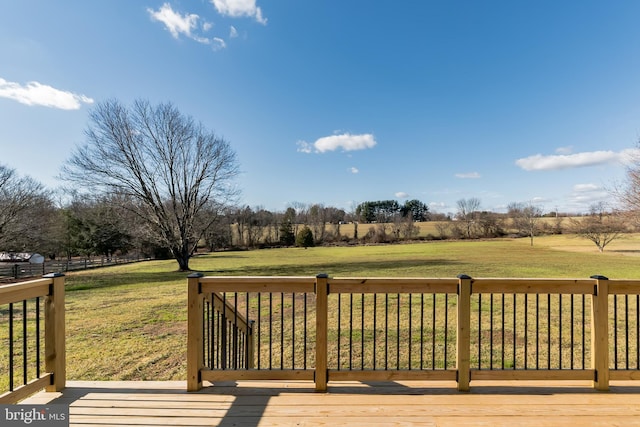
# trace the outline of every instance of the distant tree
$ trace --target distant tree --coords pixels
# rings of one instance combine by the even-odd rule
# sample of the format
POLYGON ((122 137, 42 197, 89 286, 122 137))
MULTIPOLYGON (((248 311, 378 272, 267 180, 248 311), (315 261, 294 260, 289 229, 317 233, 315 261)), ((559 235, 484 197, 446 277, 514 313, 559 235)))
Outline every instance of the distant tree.
POLYGON ((418 200, 414 199, 405 202, 401 209, 402 215, 404 217, 411 217, 413 221, 419 222, 428 220, 430 215, 428 206, 424 203, 418 200))
POLYGON ((461 199, 457 201, 458 212, 456 216, 458 220, 462 222, 464 225, 465 234, 467 238, 472 238, 473 234, 473 228, 477 223, 481 201, 477 198, 471 198, 467 199, 461 199))
POLYGON ((476 227, 482 237, 488 238, 492 238, 497 237, 504 235, 504 230, 502 226, 502 220, 499 215, 493 212, 486 211, 482 211, 477 214, 477 225, 476 227))
POLYGON ((131 235, 125 217, 121 214, 122 208, 120 203, 115 202, 110 198, 106 198, 98 201, 93 207, 88 223, 90 230, 90 242, 94 253, 109 257, 117 253, 125 254, 133 247, 131 235))
POLYGON ((313 247, 315 243, 313 234, 312 230, 308 227, 304 226, 299 232, 296 238, 296 246, 305 248, 309 247, 313 247))
POLYGON ((595 244, 600 252, 604 252, 605 247, 620 236, 625 230, 625 224, 620 215, 614 212, 607 212, 604 204, 600 203, 591 206, 589 215, 579 218, 575 218, 571 219, 571 230, 578 235, 590 240, 595 244))
POLYGON ((29 177, 20 177, 15 170, 0 164, 0 250, 30 250, 37 249, 32 247, 33 241, 24 238, 32 231, 36 230, 37 222, 43 209, 48 209, 52 203, 49 195, 41 184, 29 177))
POLYGON ((324 205, 320 204, 314 204, 309 207, 308 212, 308 225, 312 230, 314 237, 315 241, 321 243, 325 241, 326 229, 326 225, 330 220, 329 211, 324 205))
POLYGON ((135 101, 131 107, 125 107, 116 100, 99 103, 90 114, 90 123, 86 133, 86 143, 76 148, 63 169, 63 177, 97 194, 119 194, 134 200, 127 207, 146 223, 151 233, 169 249, 177 262, 180 270, 189 270, 189 258, 215 216, 209 222, 197 219, 206 209, 221 208, 237 193, 231 184, 238 172, 236 156, 229 143, 179 111, 171 104, 160 104, 154 107, 145 101, 135 101))
POLYGON ((296 236, 294 230, 294 225, 296 214, 295 210, 291 207, 287 209, 282 217, 282 221, 280 225, 279 232, 279 239, 281 244, 286 246, 290 246, 294 245, 296 240, 296 236))
POLYGON ((398 237, 399 239, 408 240, 414 239, 418 237, 420 232, 420 228, 415 225, 412 215, 407 215, 406 217, 402 218, 397 227, 398 237))
POLYGON ((525 235, 530 237, 530 245, 533 246, 534 242, 534 237, 538 231, 539 227, 539 223, 542 213, 542 209, 530 203, 512 203, 508 205, 508 215, 511 219, 515 228, 517 229, 519 234, 525 235))

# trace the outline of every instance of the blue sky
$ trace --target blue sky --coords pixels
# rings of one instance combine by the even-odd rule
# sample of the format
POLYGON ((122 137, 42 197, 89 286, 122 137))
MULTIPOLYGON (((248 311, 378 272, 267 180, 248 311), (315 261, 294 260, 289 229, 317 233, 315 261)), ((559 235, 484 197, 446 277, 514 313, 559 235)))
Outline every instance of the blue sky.
POLYGON ((0 162, 53 188, 61 184, 55 177, 75 146, 84 142, 88 113, 99 102, 113 97, 128 104, 138 97, 156 103, 168 101, 229 141, 237 153, 242 173, 238 180, 243 204, 281 211, 294 202, 317 203, 349 209, 366 200, 419 199, 438 212, 455 212, 457 199, 477 197, 485 210, 503 211, 510 202, 533 202, 545 210, 585 212, 593 202, 612 201, 609 189, 624 179, 625 160, 640 138, 640 1, 421 0, 388 2, 365 0, 69 0, 61 2, 0 0, 0 162))

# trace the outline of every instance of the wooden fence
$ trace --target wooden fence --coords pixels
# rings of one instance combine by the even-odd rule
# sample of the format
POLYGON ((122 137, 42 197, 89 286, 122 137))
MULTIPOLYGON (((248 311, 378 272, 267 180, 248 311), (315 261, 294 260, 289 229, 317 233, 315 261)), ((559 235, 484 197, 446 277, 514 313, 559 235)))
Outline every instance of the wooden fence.
POLYGON ((476 380, 591 380, 597 390, 608 390, 610 380, 640 379, 640 280, 612 280, 599 276, 583 279, 509 279, 473 278, 463 275, 456 278, 331 278, 324 274, 313 277, 207 277, 193 273, 188 280, 188 390, 199 390, 204 382, 247 379, 293 379, 314 381, 317 391, 326 391, 328 381, 431 380, 456 380, 459 391, 469 390, 470 382, 476 380))
POLYGON ((27 262, 0 262, 0 283, 5 282, 12 282, 42 276, 48 272, 65 272, 89 269, 149 260, 141 255, 126 255, 122 256, 114 256, 109 258, 103 257, 79 258, 56 260, 48 260, 40 264, 34 264, 27 262))
POLYGON ((66 377, 65 358, 65 294, 64 290, 65 278, 63 274, 49 274, 40 279, 14 284, 0 286, 0 371, 0 404, 10 404, 15 403, 42 389, 49 391, 61 391, 65 386, 66 377))

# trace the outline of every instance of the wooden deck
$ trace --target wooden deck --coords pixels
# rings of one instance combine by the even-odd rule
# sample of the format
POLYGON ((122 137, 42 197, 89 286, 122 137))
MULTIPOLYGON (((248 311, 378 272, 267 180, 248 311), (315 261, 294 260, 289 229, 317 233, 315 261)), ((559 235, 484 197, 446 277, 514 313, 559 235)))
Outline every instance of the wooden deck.
POLYGON ((186 393, 186 382, 93 382, 69 381, 63 393, 40 393, 22 402, 36 404, 58 403, 70 405, 70 426, 362 426, 379 425, 444 426, 640 426, 640 382, 612 382, 610 392, 596 392, 588 382, 557 383, 513 382, 472 382, 471 392, 456 392, 455 383, 442 382, 330 383, 327 393, 316 393, 311 382, 249 381, 221 384, 192 393, 186 393))

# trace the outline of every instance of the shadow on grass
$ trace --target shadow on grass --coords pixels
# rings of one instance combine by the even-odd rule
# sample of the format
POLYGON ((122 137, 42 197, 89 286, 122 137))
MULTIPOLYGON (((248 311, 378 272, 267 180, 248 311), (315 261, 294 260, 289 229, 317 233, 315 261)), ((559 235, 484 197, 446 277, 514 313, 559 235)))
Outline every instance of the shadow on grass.
POLYGON ((173 283, 182 281, 186 284, 188 272, 167 272, 163 271, 157 272, 121 272, 115 273, 106 271, 102 272, 95 270, 95 274, 78 276, 67 276, 65 290, 69 292, 96 289, 112 288, 125 286, 152 284, 164 284, 173 283))
POLYGON ((371 271, 374 273, 365 275, 372 277, 376 276, 375 271, 382 271, 403 270, 420 267, 448 266, 460 264, 459 262, 443 259, 432 259, 424 260, 410 259, 412 260, 366 261, 361 261, 351 262, 347 260, 337 262, 325 263, 308 263, 299 265, 242 266, 224 269, 199 270, 202 274, 221 275, 271 276, 285 275, 302 276, 314 276, 320 273, 326 273, 331 276, 335 276, 347 274, 351 275, 353 271, 371 271))
POLYGON ((96 269, 90 274, 76 275, 68 275, 65 288, 69 292, 97 289, 114 288, 125 286, 146 285, 150 284, 158 285, 184 282, 186 288, 187 275, 197 272, 207 275, 254 276, 314 276, 320 273, 326 273, 334 277, 342 275, 352 275, 358 271, 371 272, 363 275, 370 277, 380 276, 376 271, 400 271, 414 268, 451 266, 461 264, 460 262, 443 259, 416 259, 380 261, 364 261, 360 260, 351 262, 347 259, 334 262, 327 262, 307 263, 299 265, 281 264, 275 264, 263 266, 235 266, 231 268, 201 269, 190 272, 176 271, 140 272, 114 271, 106 269, 96 269))

